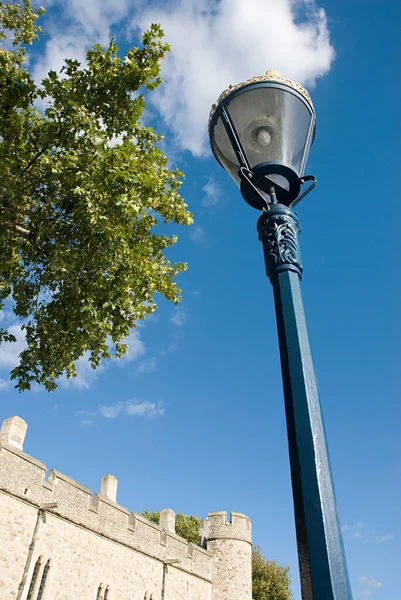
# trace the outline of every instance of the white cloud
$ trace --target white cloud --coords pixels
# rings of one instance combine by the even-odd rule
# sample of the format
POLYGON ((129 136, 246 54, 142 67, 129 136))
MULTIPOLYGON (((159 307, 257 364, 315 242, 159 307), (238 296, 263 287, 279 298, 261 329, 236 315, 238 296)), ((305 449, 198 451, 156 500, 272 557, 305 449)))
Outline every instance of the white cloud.
POLYGON ((118 22, 126 15, 129 4, 129 0, 91 0, 91 3, 86 0, 70 0, 64 4, 68 15, 77 23, 78 23, 90 38, 100 37, 100 43, 108 43, 111 36, 110 27, 118 22))
POLYGON ((383 543, 388 541, 394 539, 394 535, 390 534, 382 536, 380 536, 376 538, 376 542, 379 543, 383 543))
MULTIPOLYGON (((86 64, 86 53, 89 47, 98 42, 104 46, 108 45, 112 36, 111 27, 120 22, 128 12, 129 0, 90 0, 71 0, 64 2, 57 0, 45 0, 45 6, 57 6, 62 15, 58 14, 56 20, 51 21, 50 11, 42 21, 45 31, 50 37, 46 43, 44 53, 37 58, 33 71, 34 80, 38 83, 47 75, 50 69, 59 72, 66 58, 78 60, 82 64, 86 64)), ((39 108, 44 108, 42 102, 39 108)))
POLYGON ((91 388, 90 387, 97 378, 100 372, 104 370, 103 364, 99 365, 96 370, 92 368, 89 358, 91 353, 85 352, 76 362, 77 377, 66 378, 68 377, 66 375, 62 375, 59 380, 61 386, 65 388, 72 387, 83 390, 91 388))
MULTIPOLYGON (((83 33, 80 29, 69 27, 65 33, 56 30, 51 38, 47 41, 44 54, 37 58, 33 71, 33 76, 38 85, 47 75, 50 69, 59 72, 63 65, 66 58, 77 60, 82 64, 86 64, 86 52, 89 46, 88 42, 83 33)), ((44 103, 40 104, 41 109, 44 103)))
POLYGON ((364 577, 359 577, 359 582, 363 584, 365 584, 373 588, 380 588, 384 585, 372 576, 362 576, 364 577))
POLYGON ((176 334, 174 334, 171 341, 167 347, 166 349, 162 349, 161 352, 161 356, 165 356, 168 353, 174 353, 178 351, 180 347, 180 336, 176 334))
POLYGON ((0 391, 5 391, 9 388, 10 382, 10 381, 0 378, 0 391))
POLYGON ((203 228, 195 225, 196 226, 192 227, 189 235, 192 241, 196 243, 200 243, 204 241, 206 236, 205 232, 203 228))
POLYGON ((263 73, 272 68, 279 70, 286 76, 306 85, 313 85, 316 79, 329 71, 334 58, 334 51, 331 45, 325 12, 312 0, 205 0, 178 0, 150 6, 144 1, 142 10, 135 15, 133 26, 139 25, 143 30, 152 22, 160 22, 172 49, 163 66, 162 72, 164 83, 150 98, 165 121, 172 129, 181 148, 189 150, 196 156, 208 155, 207 128, 208 116, 211 106, 223 90, 229 86, 263 73))
POLYGON ((132 38, 122 19, 130 19, 133 12, 132 28, 144 30, 153 22, 161 24, 172 49, 163 64, 164 85, 150 95, 153 104, 175 135, 180 149, 188 149, 196 156, 204 156, 209 153, 207 138, 207 124, 210 107, 222 91, 230 85, 263 73, 270 68, 276 68, 286 76, 307 85, 313 85, 316 79, 330 70, 334 57, 324 10, 317 5, 316 0, 212 0, 177 0, 148 2, 144 0, 72 0, 65 2, 54 0, 47 3, 56 5, 62 12, 49 28, 49 20, 45 23, 46 33, 51 36, 45 47, 45 54, 35 63, 34 76, 37 82, 51 69, 59 70, 66 56, 85 62, 86 49, 97 41, 106 46, 118 25, 119 36, 125 36, 131 44, 132 38))
POLYGON ((147 401, 139 402, 136 400, 129 400, 131 401, 120 402, 107 406, 103 405, 99 405, 98 408, 99 415, 105 418, 114 419, 121 415, 132 417, 145 417, 152 418, 164 415, 164 410, 162 402, 156 403, 147 401))
MULTIPOLYGON (((78 376, 74 378, 68 378, 64 375, 60 378, 60 382, 63 387, 73 387, 84 390, 89 389, 100 373, 107 367, 109 363, 104 362, 99 365, 96 370, 92 369, 89 358, 89 352, 85 352, 85 354, 76 361, 76 365, 78 376)), ((122 341, 128 345, 128 352, 120 359, 116 358, 112 359, 113 363, 122 366, 126 363, 136 360, 145 353, 146 347, 143 341, 140 337, 140 328, 136 327, 131 330, 129 335, 122 341)))
POLYGON ((162 416, 164 413, 164 409, 161 402, 157 404, 147 401, 138 404, 131 402, 126 402, 125 413, 128 416, 142 416, 151 417, 162 416))
POLYGON ((132 361, 137 359, 145 353, 146 347, 143 341, 140 337, 140 331, 141 325, 139 325, 132 329, 127 337, 123 341, 123 343, 128 344, 128 352, 120 359, 115 359, 117 364, 121 364, 132 361))
POLYGON ((140 361, 136 369, 136 373, 138 374, 142 374, 148 372, 153 372, 157 370, 157 362, 156 357, 151 357, 140 361))
POLYGON ((26 347, 26 341, 24 332, 19 324, 15 324, 8 327, 8 332, 16 337, 16 342, 5 342, 0 345, 0 368, 8 369, 12 369, 19 364, 19 355, 26 347))
POLYGON ((358 531, 354 533, 352 537, 355 538, 359 538, 361 537, 361 533, 358 531))
POLYGON ((187 315, 186 310, 181 306, 177 306, 179 307, 175 307, 172 315, 170 318, 170 322, 174 324, 179 327, 183 327, 187 319, 187 315))
POLYGON ((99 405, 98 409, 100 416, 107 418, 113 419, 120 415, 124 408, 124 403, 122 402, 115 403, 117 404, 107 406, 101 405, 99 405))
POLYGON ((341 529, 345 532, 345 531, 349 531, 358 529, 362 529, 364 527, 364 523, 362 522, 358 522, 352 525, 343 525, 341 529))
POLYGON ((202 204, 207 207, 213 206, 221 201, 222 192, 221 188, 214 178, 210 176, 207 182, 203 188, 202 188, 205 193, 204 198, 203 196, 202 204))
POLYGON ((4 310, 0 310, 0 323, 4 323, 2 324, 8 323, 11 321, 15 320, 15 314, 11 311, 4 310))
POLYGON ((362 596, 371 596, 373 593, 373 591, 371 590, 363 590, 361 593, 362 596))

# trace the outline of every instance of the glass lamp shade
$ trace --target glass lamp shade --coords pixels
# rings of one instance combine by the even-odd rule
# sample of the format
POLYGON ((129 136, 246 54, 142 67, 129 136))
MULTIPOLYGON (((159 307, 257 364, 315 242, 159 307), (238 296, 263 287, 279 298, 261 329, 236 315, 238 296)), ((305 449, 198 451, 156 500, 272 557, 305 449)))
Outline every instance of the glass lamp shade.
POLYGON ((253 173, 253 181, 258 188, 267 191, 273 182, 279 197, 290 193, 291 184, 303 176, 306 160, 315 134, 315 113, 312 105, 299 89, 285 83, 264 80, 244 84, 228 92, 213 110, 209 127, 212 149, 217 159, 239 186, 241 182, 239 174, 240 168, 244 167, 253 173))

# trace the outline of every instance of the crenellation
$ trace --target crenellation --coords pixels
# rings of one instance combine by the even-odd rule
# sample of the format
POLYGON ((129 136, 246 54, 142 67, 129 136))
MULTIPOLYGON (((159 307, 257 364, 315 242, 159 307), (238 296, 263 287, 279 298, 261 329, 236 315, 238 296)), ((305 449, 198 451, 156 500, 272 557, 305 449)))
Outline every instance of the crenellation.
POLYGON ((0 432, 0 441, 5 442, 14 447, 22 451, 27 429, 27 423, 21 418, 17 416, 13 416, 5 420, 2 425, 0 432))
POLYGON ((117 494, 118 480, 112 474, 108 474, 103 477, 101 481, 100 491, 100 495, 106 497, 113 502, 117 504, 117 494))
POLYGON ((238 512, 230 512, 230 521, 227 521, 227 513, 224 511, 209 513, 207 520, 209 522, 208 537, 209 540, 216 539, 236 539, 245 541, 251 543, 252 537, 251 522, 248 516, 238 512))
MULTIPOLYGON (((107 544, 119 544, 121 555, 128 556, 126 552, 135 552, 145 560, 157 561, 148 568, 159 581, 155 586, 155 600, 159 597, 162 573, 157 565, 162 565, 167 560, 173 560, 175 567, 169 568, 169 572, 179 571, 211 585, 216 580, 217 589, 222 581, 218 565, 225 565, 226 571, 233 560, 242 568, 250 556, 250 550, 243 551, 241 544, 246 542, 246 548, 251 547, 251 526, 249 518, 241 513, 232 512, 229 522, 225 511, 209 513, 208 518, 201 521, 200 541, 202 546, 194 545, 175 533, 175 513, 170 509, 163 509, 160 514, 160 525, 149 521, 139 514, 130 511, 117 503, 117 480, 111 473, 102 478, 99 492, 94 494, 87 487, 54 469, 48 473, 46 465, 5 441, 4 436, 0 444, 0 500, 2 490, 6 491, 9 497, 8 504, 13 500, 19 504, 23 500, 30 529, 29 537, 33 531, 33 524, 37 518, 39 508, 52 517, 39 526, 38 544, 44 544, 48 537, 60 531, 60 544, 69 548, 78 539, 85 539, 84 546, 73 551, 79 556, 81 552, 92 555, 88 545, 91 539, 104 539, 107 544), (223 546, 226 542, 227 559, 222 561, 223 546), (70 541, 74 524, 78 527, 70 541), (41 531, 46 527, 48 532, 44 538, 41 531)), ((193 589, 193 600, 209 600, 209 596, 196 596, 197 585, 185 579, 185 589, 193 589)), ((96 541, 99 555, 93 558, 89 572, 96 568, 96 562, 104 552, 96 541)), ((228 600, 251 600, 245 585, 245 595, 233 596, 228 600)), ((226 596, 215 595, 214 600, 225 600, 226 596)), ((142 582, 142 574, 138 571, 136 575, 142 582)), ((177 580, 184 584, 184 579, 177 576, 177 580)), ((248 567, 246 567, 246 580, 248 576, 248 567)), ((58 546, 52 546, 55 553, 58 546)), ((14 521, 7 520, 8 526, 14 521)), ((2 593, 0 580, 0 598, 2 593)))
POLYGON ((166 530, 167 531, 175 533, 175 525, 176 517, 175 512, 170 509, 165 509, 160 512, 160 519, 159 523, 161 528, 166 530))
POLYGON ((98 510, 97 514, 98 518, 100 532, 112 536, 118 536, 119 539, 126 539, 128 536, 128 529, 130 513, 126 508, 112 502, 106 498, 96 494, 98 505, 98 510))

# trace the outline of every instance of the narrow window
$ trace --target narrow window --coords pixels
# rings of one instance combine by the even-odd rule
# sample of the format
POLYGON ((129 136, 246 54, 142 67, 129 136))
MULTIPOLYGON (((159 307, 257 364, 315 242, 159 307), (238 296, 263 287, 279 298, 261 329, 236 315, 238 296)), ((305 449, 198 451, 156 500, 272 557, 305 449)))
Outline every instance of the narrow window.
POLYGON ((46 563, 44 568, 42 577, 39 589, 38 591, 37 600, 42 600, 44 597, 44 593, 49 572, 51 564, 50 558, 46 563))
POLYGON ((40 556, 37 560, 34 568, 27 596, 27 600, 31 600, 38 577, 42 564, 42 557, 40 556))
POLYGON ((109 586, 107 586, 105 592, 104 596, 104 600, 109 600, 109 590, 110 592, 109 586))
POLYGON ((103 586, 101 583, 98 588, 97 593, 96 600, 103 600, 103 586))

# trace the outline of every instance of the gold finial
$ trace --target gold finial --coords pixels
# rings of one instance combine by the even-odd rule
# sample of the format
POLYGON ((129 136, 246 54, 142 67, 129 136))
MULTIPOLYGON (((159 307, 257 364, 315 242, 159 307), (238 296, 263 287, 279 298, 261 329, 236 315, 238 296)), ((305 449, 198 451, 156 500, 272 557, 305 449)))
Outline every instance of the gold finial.
POLYGON ((212 105, 212 106, 209 118, 209 134, 210 132, 210 125, 214 114, 220 102, 233 91, 249 84, 266 81, 273 81, 287 85, 301 93, 307 101, 313 110, 313 104, 310 96, 307 90, 301 86, 301 85, 283 77, 278 71, 272 69, 267 71, 265 75, 256 76, 253 78, 241 83, 234 85, 230 85, 229 88, 221 93, 216 103, 212 105))

